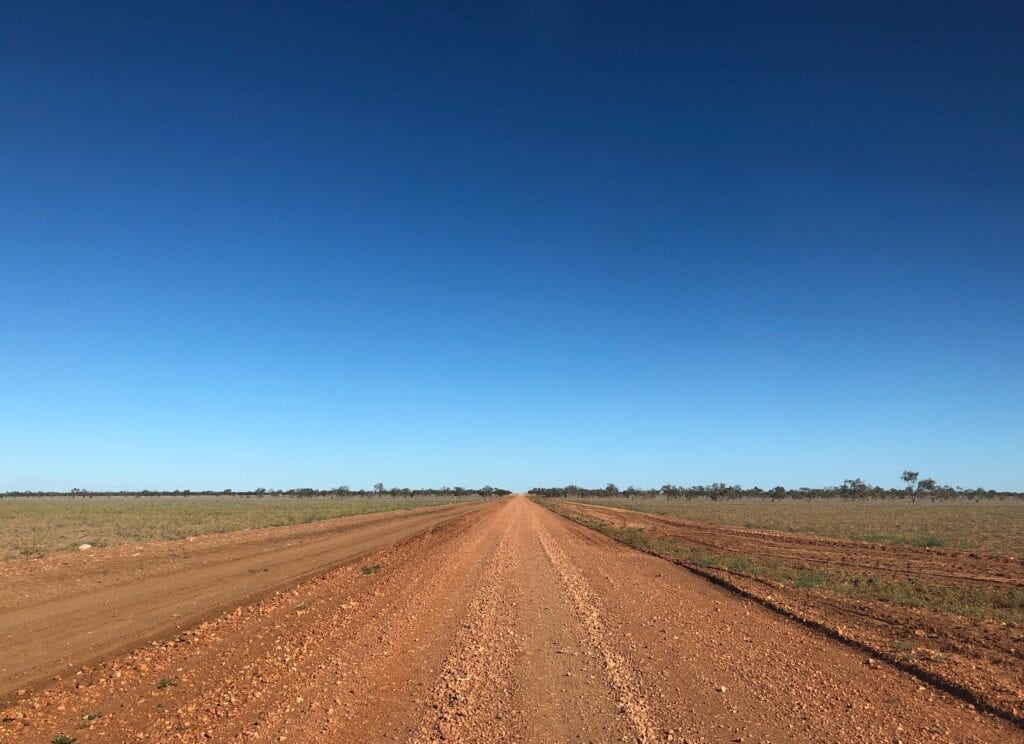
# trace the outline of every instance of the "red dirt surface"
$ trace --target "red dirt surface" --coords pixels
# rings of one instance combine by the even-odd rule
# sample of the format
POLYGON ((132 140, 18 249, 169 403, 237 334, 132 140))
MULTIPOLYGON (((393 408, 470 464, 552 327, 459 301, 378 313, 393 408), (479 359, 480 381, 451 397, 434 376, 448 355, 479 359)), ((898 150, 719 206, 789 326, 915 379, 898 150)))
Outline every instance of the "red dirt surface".
POLYGON ((250 530, 175 541, 126 545, 74 554, 55 554, 43 559, 0 563, 0 702, 9 701, 18 689, 31 689, 59 674, 118 652, 133 649, 150 640, 164 638, 228 609, 315 576, 445 521, 479 508, 481 504, 463 504, 347 517, 299 526, 250 530))
MULTIPOLYGON (((699 572, 720 580, 793 617, 813 623, 853 643, 857 643, 926 678, 960 691, 967 699, 988 706, 1019 723, 1024 720, 1024 627, 1014 624, 865 599, 856 599, 816 590, 803 590, 737 571, 701 568, 699 572)), ((559 502, 558 509, 568 514, 603 521, 619 528, 641 528, 656 537, 677 540, 721 554, 762 557, 790 564, 918 579, 961 587, 995 585, 1024 591, 1024 568, 1015 558, 897 545, 878 545, 819 537, 705 524, 608 507, 559 502)))
POLYGON ((344 567, 103 664, 83 669, 0 712, 0 741, 45 743, 61 732, 81 742, 455 742, 786 742, 1024 742, 1021 730, 911 676, 714 585, 683 568, 632 549, 556 515, 520 496, 483 506, 344 567), (378 571, 363 573, 362 564, 379 565, 378 571))

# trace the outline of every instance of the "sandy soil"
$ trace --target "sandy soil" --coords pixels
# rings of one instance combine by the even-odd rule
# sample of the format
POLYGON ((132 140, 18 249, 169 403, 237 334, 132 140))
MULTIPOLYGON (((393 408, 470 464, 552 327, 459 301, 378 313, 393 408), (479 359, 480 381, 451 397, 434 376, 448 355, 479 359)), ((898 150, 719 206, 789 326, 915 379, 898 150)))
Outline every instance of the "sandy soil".
MULTIPOLYGON (((916 674, 955 691, 968 700, 995 710, 1019 723, 1024 722, 1024 627, 996 620, 986 620, 911 606, 847 597, 828 592, 798 589, 737 571, 693 567, 703 574, 717 579, 793 617, 810 622, 848 641, 866 648, 916 674)), ((851 571, 866 575, 898 576, 964 588, 993 586, 1024 591, 1024 567, 1016 558, 898 545, 879 545, 803 535, 704 524, 608 507, 561 502, 556 507, 568 514, 604 521, 617 527, 641 528, 658 537, 668 537, 724 555, 754 556, 796 565, 851 571)))
POLYGON ((633 550, 518 497, 485 505, 360 560, 128 654, 76 672, 35 693, 24 695, 0 715, 0 741, 47 742, 61 732, 79 741, 286 742, 774 742, 1001 742, 1024 741, 1023 731, 905 673, 712 584, 682 567, 633 550), (361 571, 363 564, 380 565, 374 573, 361 571))
POLYGON ((481 507, 476 503, 361 515, 290 527, 249 530, 174 541, 128 545, 73 554, 54 554, 43 559, 1 563, 0 573, 0 702, 10 699, 20 689, 33 689, 54 676, 155 639, 161 639, 210 617, 346 563, 447 520, 481 507))

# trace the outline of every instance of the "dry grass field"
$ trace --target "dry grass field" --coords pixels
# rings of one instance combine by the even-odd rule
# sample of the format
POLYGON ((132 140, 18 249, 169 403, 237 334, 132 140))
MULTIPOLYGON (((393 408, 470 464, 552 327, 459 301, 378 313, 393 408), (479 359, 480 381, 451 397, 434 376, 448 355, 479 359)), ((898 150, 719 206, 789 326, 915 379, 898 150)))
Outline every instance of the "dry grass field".
POLYGON ((304 524, 332 518, 442 504, 451 500, 425 497, 406 498, 326 497, 313 498, 217 496, 160 497, 99 496, 88 498, 50 497, 0 498, 0 560, 40 556, 55 551, 73 549, 84 543, 99 547, 131 542, 180 539, 204 534, 229 532, 244 529, 304 524))
POLYGON ((580 499, 581 503, 614 507, 720 525, 804 533, 865 542, 915 545, 919 547, 943 547, 1024 556, 1024 500, 943 502, 917 501, 852 501, 839 499, 806 501, 754 499, 740 499, 727 501, 647 499, 580 499))

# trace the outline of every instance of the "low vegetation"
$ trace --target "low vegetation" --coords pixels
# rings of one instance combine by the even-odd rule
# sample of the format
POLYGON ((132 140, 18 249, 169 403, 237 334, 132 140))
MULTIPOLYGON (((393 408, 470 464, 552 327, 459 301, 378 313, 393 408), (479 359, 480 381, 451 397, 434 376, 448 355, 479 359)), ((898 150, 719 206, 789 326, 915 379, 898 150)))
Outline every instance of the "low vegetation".
MULTIPOLYGON (((558 513, 634 547, 687 564, 764 578, 797 589, 813 589, 853 599, 873 600, 914 607, 922 607, 974 617, 1019 623, 1024 622, 1024 590, 1015 587, 997 588, 970 585, 954 586, 932 583, 916 577, 903 578, 844 570, 837 566, 815 567, 779 560, 763 555, 740 555, 715 552, 673 536, 658 534, 640 527, 620 527, 603 520, 587 517, 560 509, 557 501, 547 500, 544 504, 558 513)), ((784 505, 772 504, 776 509, 784 505)))
POLYGON ((754 499, 750 498, 727 501, 605 498, 601 499, 578 499, 582 503, 615 507, 721 525, 805 533, 866 542, 901 544, 937 548, 944 547, 1024 556, 1024 499, 986 502, 934 502, 883 501, 853 502, 841 499, 807 501, 754 499))
POLYGON ((300 496, 268 493, 203 495, 103 495, 79 493, 60 495, 24 495, 0 497, 0 559, 36 557, 55 551, 78 549, 85 544, 93 548, 128 542, 178 539, 207 534, 254 528, 274 527, 309 523, 339 517, 451 503, 456 500, 481 498, 481 492, 462 490, 434 491, 427 495, 414 495, 379 493, 300 496))
POLYGON ((885 488, 869 484, 859 478, 846 479, 839 486, 788 488, 781 485, 765 490, 758 487, 746 488, 721 482, 708 485, 684 486, 668 484, 652 489, 630 487, 620 490, 615 484, 609 483, 603 488, 584 488, 574 485, 559 487, 537 487, 528 491, 532 495, 553 498, 563 497, 577 500, 591 498, 623 498, 634 500, 661 498, 674 501, 710 500, 715 502, 742 499, 790 500, 807 501, 841 499, 859 502, 883 500, 905 500, 911 503, 946 501, 987 501, 1013 499, 1024 500, 1024 493, 986 489, 978 487, 969 489, 941 484, 930 478, 919 478, 919 473, 905 469, 899 478, 907 484, 905 488, 885 488))
POLYGON ((718 483, 686 487, 668 484, 656 489, 620 488, 611 483, 597 490, 575 486, 531 488, 530 495, 552 499, 563 498, 582 503, 614 507, 720 525, 805 533, 865 542, 901 544, 932 548, 953 548, 1024 556, 1024 494, 980 488, 967 489, 937 484, 933 478, 921 478, 918 471, 904 470, 900 475, 904 488, 880 488, 855 477, 833 487, 787 489, 781 485, 767 490, 718 483))

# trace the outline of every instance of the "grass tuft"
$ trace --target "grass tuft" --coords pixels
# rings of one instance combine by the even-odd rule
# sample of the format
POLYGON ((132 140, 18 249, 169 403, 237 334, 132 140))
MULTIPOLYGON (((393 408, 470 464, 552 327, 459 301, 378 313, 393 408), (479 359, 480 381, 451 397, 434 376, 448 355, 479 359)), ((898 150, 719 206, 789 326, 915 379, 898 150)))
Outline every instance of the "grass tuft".
POLYGON ((811 588, 821 586, 827 582, 827 576, 824 571, 807 569, 800 571, 793 583, 796 587, 803 588, 811 588))

